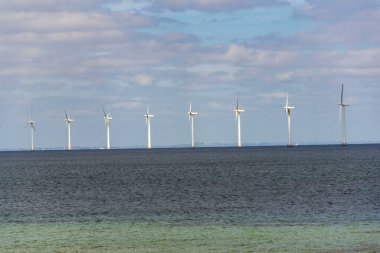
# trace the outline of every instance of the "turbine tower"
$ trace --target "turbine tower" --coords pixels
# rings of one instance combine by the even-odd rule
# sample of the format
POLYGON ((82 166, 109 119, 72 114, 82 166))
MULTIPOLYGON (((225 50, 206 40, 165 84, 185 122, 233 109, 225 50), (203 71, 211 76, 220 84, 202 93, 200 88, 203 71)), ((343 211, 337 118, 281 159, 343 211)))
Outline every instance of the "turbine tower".
POLYGON ((107 144, 106 148, 108 149, 112 148, 110 146, 110 122, 112 119, 112 117, 110 117, 110 113, 105 113, 107 112, 103 109, 105 123, 106 129, 106 136, 107 144))
POLYGON ((31 143, 30 150, 33 151, 34 149, 34 133, 36 130, 35 125, 35 121, 33 119, 33 108, 31 109, 30 118, 28 122, 27 123, 27 127, 28 125, 30 126, 31 134, 31 143))
POLYGON ((291 110, 295 108, 290 106, 289 107, 288 98, 288 92, 286 98, 286 103, 284 108, 288 119, 288 145, 286 146, 291 147, 292 147, 291 140, 291 110))
POLYGON ((237 147, 242 147, 241 140, 241 131, 240 116, 243 111, 244 113, 244 109, 240 109, 239 106, 239 102, 237 98, 237 102, 236 107, 234 111, 235 111, 235 119, 237 122, 237 147))
POLYGON ((346 126, 345 111, 345 107, 350 105, 348 104, 344 104, 343 100, 344 90, 344 84, 342 84, 341 95, 340 102, 338 105, 340 106, 339 121, 340 124, 342 128, 342 145, 345 146, 347 145, 346 138, 346 126))
POLYGON ((75 121, 69 117, 66 110, 65 111, 65 120, 67 127, 68 144, 67 147, 68 150, 71 150, 71 124, 75 121))
POLYGON ((149 113, 149 109, 147 106, 147 110, 145 115, 144 115, 146 119, 147 133, 147 148, 150 149, 152 148, 151 143, 151 133, 150 122, 152 117, 153 119, 154 115, 150 114, 149 113))
POLYGON ((195 148, 194 135, 194 116, 198 115, 197 114, 197 112, 193 112, 192 109, 191 101, 190 100, 190 105, 189 112, 187 113, 189 116, 189 120, 191 123, 191 147, 194 148, 195 148))

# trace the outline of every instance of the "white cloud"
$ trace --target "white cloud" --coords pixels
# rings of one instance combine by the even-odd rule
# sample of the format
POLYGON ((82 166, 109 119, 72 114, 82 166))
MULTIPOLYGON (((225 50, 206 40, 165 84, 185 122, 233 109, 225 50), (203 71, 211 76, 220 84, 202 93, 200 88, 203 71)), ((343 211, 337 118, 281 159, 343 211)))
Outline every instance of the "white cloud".
POLYGON ((294 72, 290 71, 285 71, 287 72, 280 72, 275 74, 274 76, 274 80, 280 82, 286 81, 290 81, 293 77, 294 76, 294 72))
POLYGON ((229 61, 243 64, 247 64, 259 66, 283 66, 295 63, 298 59, 299 54, 295 51, 281 50, 270 50, 254 49, 246 46, 233 44, 229 46, 225 54, 223 55, 222 59, 229 61))
POLYGON ((143 86, 148 86, 152 85, 153 82, 152 77, 149 76, 144 74, 140 74, 140 75, 135 76, 134 80, 138 85, 143 86))
MULTIPOLYGON (((59 32, 55 32, 47 34, 45 38, 50 41, 52 42, 61 43, 82 43, 102 40, 105 41, 112 41, 119 40, 123 37, 123 33, 119 30, 107 30, 105 31, 81 31, 59 32)), ((102 54, 95 54, 98 56, 102 56, 102 54)))
POLYGON ((111 105, 112 108, 116 110, 125 110, 127 111, 140 110, 144 108, 144 106, 141 100, 139 99, 135 99, 130 101, 125 102, 115 103, 111 105))

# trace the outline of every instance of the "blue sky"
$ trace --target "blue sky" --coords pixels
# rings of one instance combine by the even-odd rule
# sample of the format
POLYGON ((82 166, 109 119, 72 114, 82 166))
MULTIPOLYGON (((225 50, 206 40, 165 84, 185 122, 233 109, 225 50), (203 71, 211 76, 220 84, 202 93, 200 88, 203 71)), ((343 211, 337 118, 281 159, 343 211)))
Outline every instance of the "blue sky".
POLYGON ((114 118, 111 124, 111 146, 116 147, 146 146, 145 120, 143 116, 148 105, 155 117, 152 121, 152 146, 188 145, 190 141, 190 126, 186 114, 190 100, 198 114, 195 125, 197 143, 236 143, 236 128, 233 110, 237 96, 246 111, 242 116, 242 132, 243 144, 287 144, 286 116, 283 109, 286 91, 290 93, 290 103, 295 106, 293 117, 293 143, 340 143, 340 130, 338 122, 340 85, 345 82, 347 103, 351 104, 346 113, 347 120, 348 142, 380 142, 380 134, 377 130, 380 121, 377 116, 380 91, 380 38, 377 25, 380 21, 380 2, 371 0, 358 1, 350 0, 323 1, 319 0, 144 0, 140 1, 70 0, 63 2, 54 0, 14 1, 0 0, 0 81, 1 85, 0 96, 0 149, 20 149, 29 147, 29 131, 24 129, 32 106, 36 125, 36 146, 40 148, 66 147, 66 131, 63 111, 68 110, 75 121, 72 126, 73 147, 105 147, 105 128, 101 108, 106 108, 114 118))

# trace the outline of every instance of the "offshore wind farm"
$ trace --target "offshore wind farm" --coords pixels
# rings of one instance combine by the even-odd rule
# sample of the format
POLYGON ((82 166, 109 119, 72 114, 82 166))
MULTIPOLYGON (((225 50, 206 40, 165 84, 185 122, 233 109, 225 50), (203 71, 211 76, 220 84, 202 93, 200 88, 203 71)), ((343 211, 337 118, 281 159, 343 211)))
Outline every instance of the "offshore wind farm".
MULTIPOLYGON (((342 129, 342 146, 347 146, 346 127, 346 115, 345 108, 350 105, 343 103, 343 96, 344 84, 342 84, 341 89, 339 107, 340 108, 339 115, 339 124, 342 129)), ((237 142, 236 147, 242 147, 241 126, 241 113, 246 111, 239 106, 239 98, 236 101, 236 106, 234 110, 235 114, 235 119, 237 126, 237 142)), ((295 107, 289 105, 289 96, 286 92, 286 100, 284 108, 287 116, 287 126, 288 138, 287 147, 293 147, 291 136, 291 112, 295 107)), ((192 104, 190 100, 189 110, 187 113, 190 124, 191 142, 191 148, 195 148, 195 132, 194 123, 195 117, 199 114, 192 110, 192 104)), ((147 149, 152 149, 151 130, 151 119, 155 116, 149 113, 149 108, 147 107, 146 113, 144 116, 145 118, 147 142, 147 149)), ((113 118, 110 116, 110 112, 106 112, 103 107, 104 122, 106 129, 106 140, 105 149, 111 149, 110 138, 110 123, 113 118)), ((65 119, 67 131, 67 147, 64 149, 72 150, 71 137, 71 125, 74 121, 65 110, 65 119)), ((33 119, 33 107, 31 110, 30 117, 28 124, 30 128, 31 134, 31 139, 30 150, 32 151, 35 149, 34 144, 34 137, 36 129, 35 126, 35 122, 33 119)), ((254 126, 248 128, 254 130, 254 126)))

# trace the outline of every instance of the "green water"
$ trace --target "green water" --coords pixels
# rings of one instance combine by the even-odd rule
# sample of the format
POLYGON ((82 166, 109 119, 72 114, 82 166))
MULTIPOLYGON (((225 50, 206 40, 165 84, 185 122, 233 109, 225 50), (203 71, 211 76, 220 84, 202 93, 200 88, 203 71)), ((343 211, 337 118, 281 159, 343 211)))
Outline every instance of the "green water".
POLYGON ((184 226, 155 223, 112 223, 100 222, 86 224, 80 223, 26 224, 1 224, 0 229, 0 252, 380 252, 380 224, 375 223, 369 224, 332 225, 269 226, 271 227, 261 226, 256 227, 248 226, 184 226))

